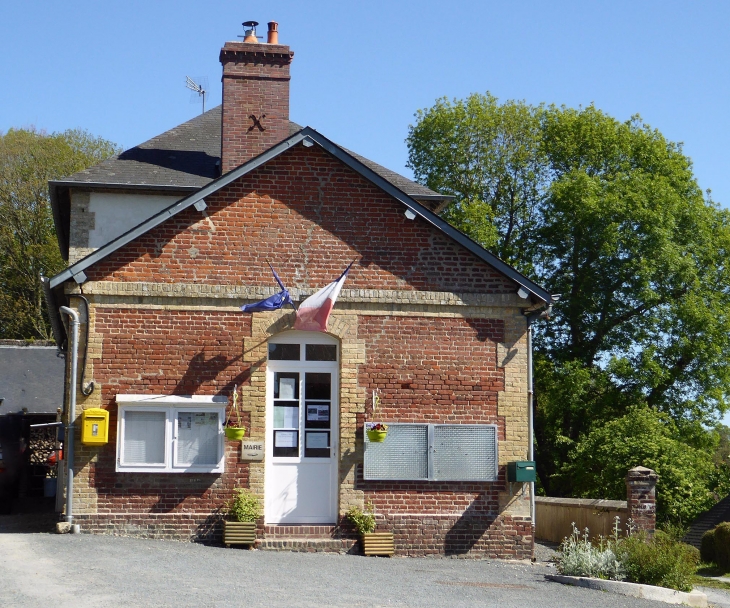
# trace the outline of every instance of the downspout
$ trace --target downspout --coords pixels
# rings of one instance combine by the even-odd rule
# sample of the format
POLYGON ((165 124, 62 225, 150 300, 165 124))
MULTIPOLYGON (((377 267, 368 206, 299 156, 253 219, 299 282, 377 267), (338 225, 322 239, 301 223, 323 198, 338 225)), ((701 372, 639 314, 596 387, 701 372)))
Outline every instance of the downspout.
MULTIPOLYGON (((552 295, 552 302, 543 310, 533 312, 527 316, 527 356, 528 376, 527 380, 528 384, 528 461, 534 461, 534 398, 533 375, 533 323, 537 320, 543 318, 549 318, 552 312, 553 304, 559 299, 560 295, 552 295)), ((530 482, 530 509, 533 531, 536 525, 535 490, 535 482, 530 482)))
POLYGON ((71 373, 69 387, 69 417, 65 435, 66 444, 64 448, 65 455, 68 462, 66 492, 66 508, 65 521, 72 525, 73 520, 72 503, 73 499, 74 465, 74 446, 75 420, 78 349, 79 317, 75 310, 62 305, 58 311, 67 315, 71 318, 71 373))
MULTIPOLYGON (((528 461, 534 461, 534 431, 533 408, 534 399, 533 380, 533 371, 532 340, 533 330, 532 321, 528 316, 527 331, 527 338, 528 376, 527 380, 528 386, 528 461)), ((535 508, 535 482, 530 482, 530 511, 533 529, 534 530, 536 525, 535 508)))

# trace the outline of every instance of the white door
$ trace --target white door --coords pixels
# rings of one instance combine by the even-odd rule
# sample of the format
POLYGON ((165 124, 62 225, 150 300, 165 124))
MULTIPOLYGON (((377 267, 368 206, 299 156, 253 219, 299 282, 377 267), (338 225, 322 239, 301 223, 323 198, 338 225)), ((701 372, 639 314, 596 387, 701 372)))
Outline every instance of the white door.
POLYGON ((281 334, 269 340, 269 357, 267 371, 267 426, 265 462, 265 519, 267 524, 335 524, 337 517, 337 470, 339 345, 335 339, 321 333, 292 331, 281 334))

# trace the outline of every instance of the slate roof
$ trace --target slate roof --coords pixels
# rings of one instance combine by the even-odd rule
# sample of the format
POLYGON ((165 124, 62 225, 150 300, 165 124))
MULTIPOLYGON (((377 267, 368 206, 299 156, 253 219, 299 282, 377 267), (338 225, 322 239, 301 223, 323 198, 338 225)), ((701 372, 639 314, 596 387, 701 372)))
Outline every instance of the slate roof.
MULTIPOLYGON (((209 111, 101 163, 62 179, 49 181, 50 198, 59 247, 64 259, 68 260, 70 209, 70 188, 115 189, 159 190, 183 195, 198 190, 220 177, 220 160, 222 107, 218 106, 209 111)), ((415 199, 433 206, 454 197, 442 195, 363 157, 347 151, 354 157, 391 184, 415 199)), ((289 136, 302 130, 302 126, 290 121, 289 136)))
MULTIPOLYGON (((60 180, 51 182, 51 187, 63 185, 99 185, 123 187, 127 186, 176 187, 183 189, 195 189, 203 187, 219 176, 221 141, 221 106, 217 106, 201 115, 99 164, 60 180)), ((408 195, 426 200, 451 198, 433 191, 397 173, 352 152, 347 152, 408 195)), ((291 121, 289 135, 299 132, 303 127, 291 121)))
POLYGON ((56 346, 21 346, 0 344, 0 398, 4 399, 0 407, 0 415, 21 411, 25 407, 29 413, 55 413, 58 407, 62 407, 64 392, 64 358, 58 356, 56 346))

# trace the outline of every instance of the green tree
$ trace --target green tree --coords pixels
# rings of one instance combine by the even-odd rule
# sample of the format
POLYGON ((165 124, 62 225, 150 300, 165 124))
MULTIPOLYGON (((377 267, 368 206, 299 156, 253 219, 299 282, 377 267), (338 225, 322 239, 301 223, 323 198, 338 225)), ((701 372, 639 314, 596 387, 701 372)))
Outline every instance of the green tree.
POLYGON ((701 193, 681 145, 670 142, 636 116, 622 123, 591 106, 581 109, 508 102, 501 105, 488 94, 452 102, 440 99, 432 108, 418 112, 408 134, 409 165, 420 182, 455 196, 454 204, 443 213, 463 231, 560 297, 549 322, 536 333, 536 430, 539 477, 547 493, 558 495, 572 492, 574 471, 565 465, 588 433, 640 405, 670 415, 679 425, 679 434, 692 427, 683 421, 711 424, 727 409, 730 392, 730 214, 701 193))
POLYGON ((576 447, 566 468, 571 477, 575 495, 590 498, 626 499, 625 479, 628 469, 638 466, 646 466, 658 472, 657 493, 657 520, 661 522, 688 523, 717 501, 718 492, 725 496, 730 490, 726 474, 721 480, 711 451, 687 443, 686 434, 680 431, 670 417, 647 407, 630 408, 625 415, 594 428, 576 447))
POLYGON ((63 265, 56 240, 49 199, 48 182, 76 172, 99 162, 119 152, 120 148, 111 142, 93 136, 82 130, 70 130, 49 135, 32 129, 12 129, 0 137, 0 338, 19 339, 49 339, 51 334, 39 279, 40 273, 50 276, 61 270, 63 265))
POLYGON ((508 102, 500 105, 495 97, 487 95, 473 95, 463 101, 440 99, 432 109, 417 111, 417 125, 409 127, 409 164, 417 180, 435 191, 454 196, 454 203, 445 210, 444 217, 463 232, 507 261, 529 270, 531 257, 526 251, 531 248, 533 235, 548 185, 549 166, 543 150, 540 123, 541 108, 534 108, 522 102, 508 102))

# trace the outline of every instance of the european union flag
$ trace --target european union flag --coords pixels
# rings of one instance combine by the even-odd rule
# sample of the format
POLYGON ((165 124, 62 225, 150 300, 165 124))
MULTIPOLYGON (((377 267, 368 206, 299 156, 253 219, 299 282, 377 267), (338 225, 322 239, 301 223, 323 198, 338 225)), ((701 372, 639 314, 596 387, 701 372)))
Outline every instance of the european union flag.
POLYGON ((241 310, 248 313, 270 311, 279 309, 290 303, 295 310, 296 309, 288 291, 284 286, 271 264, 269 264, 275 279, 281 288, 282 291, 258 302, 241 306, 241 310))

